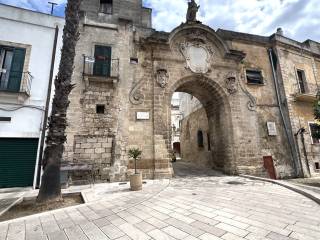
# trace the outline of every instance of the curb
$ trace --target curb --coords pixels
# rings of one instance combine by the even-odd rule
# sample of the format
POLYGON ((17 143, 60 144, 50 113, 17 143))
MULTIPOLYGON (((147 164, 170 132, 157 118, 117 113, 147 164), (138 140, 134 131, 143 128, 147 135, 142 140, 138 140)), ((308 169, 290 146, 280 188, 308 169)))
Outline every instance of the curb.
POLYGON ((282 180, 275 180, 259 177, 248 175, 242 175, 241 173, 240 177, 242 177, 250 179, 263 181, 272 183, 286 188, 300 194, 312 200, 318 204, 320 205, 320 194, 310 191, 290 183, 281 181, 282 180))
POLYGON ((14 201, 3 210, 0 212, 0 216, 1 216, 8 211, 17 204, 21 203, 23 201, 23 197, 24 196, 20 197, 14 201))

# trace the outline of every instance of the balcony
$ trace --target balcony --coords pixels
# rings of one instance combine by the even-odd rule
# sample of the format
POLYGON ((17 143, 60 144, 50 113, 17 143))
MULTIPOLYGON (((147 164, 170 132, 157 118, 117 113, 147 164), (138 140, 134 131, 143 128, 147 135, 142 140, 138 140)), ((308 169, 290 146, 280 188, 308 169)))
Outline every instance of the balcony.
POLYGON ((302 87, 297 84, 295 86, 295 90, 294 97, 296 101, 303 102, 315 102, 317 99, 317 94, 319 89, 317 85, 315 84, 308 83, 307 86, 302 87))
POLYGON ((30 97, 31 93, 31 88, 33 77, 30 72, 22 72, 4 71, 4 69, 1 69, 0 74, 0 101, 6 103, 18 103, 23 102, 28 98, 30 97))
POLYGON ((84 56, 83 63, 83 77, 86 82, 99 82, 116 84, 119 80, 119 59, 98 59, 94 57, 86 56, 84 56))

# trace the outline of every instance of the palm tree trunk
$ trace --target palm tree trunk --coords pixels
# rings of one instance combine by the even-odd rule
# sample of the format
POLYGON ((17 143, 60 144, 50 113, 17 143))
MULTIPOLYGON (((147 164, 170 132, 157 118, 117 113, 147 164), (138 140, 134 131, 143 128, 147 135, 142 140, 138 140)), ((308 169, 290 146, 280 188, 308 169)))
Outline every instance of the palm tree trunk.
POLYGON ((55 80, 55 93, 52 104, 52 111, 51 116, 49 119, 49 128, 46 140, 46 146, 42 162, 43 172, 42 180, 39 193, 37 198, 37 202, 42 203, 52 201, 57 201, 61 200, 60 169, 61 161, 64 149, 64 144, 66 140, 65 130, 67 125, 67 121, 66 117, 67 109, 70 103, 68 97, 74 86, 71 82, 72 73, 73 73, 75 53, 76 46, 79 36, 80 7, 82 0, 68 0, 66 11, 66 23, 64 28, 63 41, 63 46, 61 52, 61 58, 58 75, 55 80))

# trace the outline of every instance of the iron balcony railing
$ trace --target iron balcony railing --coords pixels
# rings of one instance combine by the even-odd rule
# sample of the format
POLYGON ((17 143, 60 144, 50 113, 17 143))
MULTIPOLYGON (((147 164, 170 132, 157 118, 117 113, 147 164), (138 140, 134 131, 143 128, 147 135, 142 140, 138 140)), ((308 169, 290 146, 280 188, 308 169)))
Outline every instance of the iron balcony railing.
POLYGON ((317 96, 319 89, 317 85, 315 84, 308 83, 301 86, 300 84, 296 84, 294 87, 294 97, 296 101, 305 102, 312 102, 316 101, 317 96))
POLYGON ((16 93, 25 93, 30 96, 33 77, 30 72, 21 72, 9 71, 5 71, 1 68, 0 75, 0 91, 4 91, 16 93))
POLYGON ((111 78, 119 78, 119 59, 109 59, 105 57, 103 58, 99 57, 99 58, 95 57, 87 56, 84 55, 83 62, 83 75, 88 76, 98 77, 111 78))
POLYGON ((295 89, 294 91, 296 95, 307 94, 312 95, 316 95, 319 89, 319 88, 316 84, 308 83, 304 83, 303 85, 297 84, 295 84, 295 89))

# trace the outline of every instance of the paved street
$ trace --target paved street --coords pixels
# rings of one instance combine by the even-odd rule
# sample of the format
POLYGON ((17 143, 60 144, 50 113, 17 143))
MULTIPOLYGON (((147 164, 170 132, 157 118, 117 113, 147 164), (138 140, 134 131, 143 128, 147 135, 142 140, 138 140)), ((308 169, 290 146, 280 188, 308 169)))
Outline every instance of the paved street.
MULTIPOLYGON (((98 200, 83 205, 29 217, 8 222, 0 223, 0 240, 36 240, 40 239, 59 240, 97 240, 108 239, 127 240, 131 239, 138 240, 154 239, 159 240, 181 239, 190 240, 196 239, 207 240, 288 240, 292 239, 307 240, 320 240, 320 206, 303 196, 277 185, 238 177, 225 176, 213 171, 201 173, 200 169, 191 169, 189 165, 179 164, 176 168, 176 178, 169 180, 148 181, 142 192, 130 192, 125 187, 120 191, 113 191, 109 194, 102 194, 98 200), (190 171, 190 175, 185 174, 190 171)), ((92 189, 93 192, 98 190, 92 189)))

